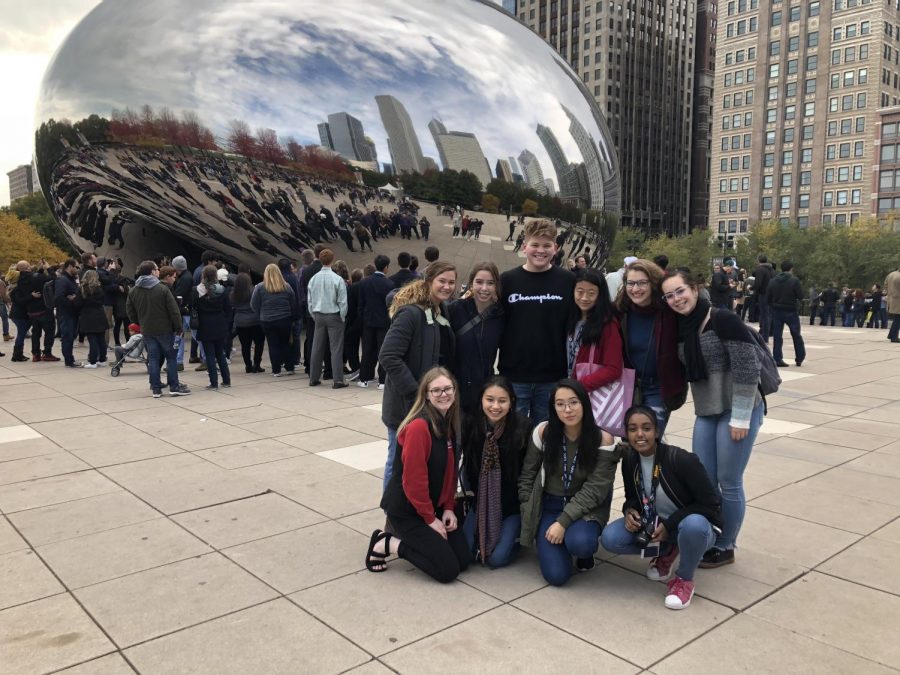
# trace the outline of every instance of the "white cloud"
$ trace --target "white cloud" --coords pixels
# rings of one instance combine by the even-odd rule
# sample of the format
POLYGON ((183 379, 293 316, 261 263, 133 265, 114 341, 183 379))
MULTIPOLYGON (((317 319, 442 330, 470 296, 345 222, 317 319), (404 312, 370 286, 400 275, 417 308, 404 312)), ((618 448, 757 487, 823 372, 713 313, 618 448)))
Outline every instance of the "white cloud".
POLYGON ((0 89, 5 93, 4 103, 0 108, 0 205, 9 204, 7 172, 30 160, 33 152, 33 121, 35 104, 41 79, 53 53, 65 37, 83 16, 98 4, 100 0, 30 0, 27 4, 16 0, 0 0, 0 14, 3 18, 0 28, 0 89))

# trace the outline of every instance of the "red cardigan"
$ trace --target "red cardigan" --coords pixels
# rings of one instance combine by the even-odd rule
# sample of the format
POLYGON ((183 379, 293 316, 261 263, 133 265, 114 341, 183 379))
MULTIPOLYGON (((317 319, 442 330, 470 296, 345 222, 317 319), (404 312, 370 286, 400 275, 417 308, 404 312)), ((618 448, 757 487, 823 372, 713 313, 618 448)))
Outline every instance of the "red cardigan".
MULTIPOLYGON (((406 497, 426 524, 430 525, 435 519, 435 512, 429 492, 427 463, 431 453, 432 439, 428 424, 424 419, 418 418, 409 423, 398 435, 398 441, 402 446, 402 457, 403 469, 402 486, 406 497)), ((448 452, 446 469, 440 495, 439 503, 444 510, 453 510, 455 502, 457 476, 456 471, 455 452, 448 452)))
MULTIPOLYGON (((621 377, 623 366, 623 346, 620 328, 618 319, 613 318, 604 325, 599 342, 595 345, 594 363, 603 366, 590 375, 579 379, 580 383, 590 392, 615 381, 621 377)), ((589 362, 591 344, 582 344, 575 360, 575 365, 589 362)))

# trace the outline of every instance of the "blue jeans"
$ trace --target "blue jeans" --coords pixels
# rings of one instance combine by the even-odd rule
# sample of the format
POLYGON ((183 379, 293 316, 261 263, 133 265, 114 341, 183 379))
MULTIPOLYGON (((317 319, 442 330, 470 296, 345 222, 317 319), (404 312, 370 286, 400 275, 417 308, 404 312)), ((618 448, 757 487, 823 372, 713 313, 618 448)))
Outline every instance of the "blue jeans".
POLYGON ((0 320, 2 320, 2 327, 3 335, 5 336, 9 335, 9 319, 8 308, 5 302, 0 301, 0 320))
POLYGON ((77 329, 77 318, 64 311, 59 311, 57 319, 59 326, 61 341, 61 350, 65 364, 70 365, 75 363, 73 351, 74 342, 77 329))
POLYGON ((546 530, 557 520, 565 504, 564 498, 544 494, 542 505, 542 513, 536 537, 536 545, 542 577, 551 585, 560 586, 566 583, 573 573, 573 558, 591 558, 598 549, 599 545, 600 526, 599 522, 580 519, 572 524, 566 529, 563 544, 551 544, 545 537, 546 530))
MULTIPOLYGON (((505 517, 502 522, 500 536, 491 555, 487 558, 486 563, 492 568, 504 567, 510 563, 514 554, 519 548, 518 538, 521 528, 521 516, 517 514, 505 517)), ((474 554, 476 546, 475 538, 477 522, 477 514, 474 508, 468 513, 462 529, 470 549, 474 554)))
POLYGON ((218 380, 217 363, 219 372, 220 370, 223 384, 230 385, 231 381, 229 368, 225 354, 225 344, 223 340, 208 341, 204 340, 201 345, 202 346, 210 384, 216 388, 218 385, 218 380))
POLYGON ((387 459, 385 464, 383 482, 383 492, 385 492, 393 472, 393 467, 394 459, 397 449, 397 428, 393 427, 386 427, 388 439, 388 448, 387 459))
POLYGON ((795 311, 785 311, 773 309, 771 313, 773 344, 773 357, 777 363, 783 362, 783 333, 784 325, 788 326, 792 338, 795 354, 795 361, 800 364, 805 358, 806 354, 804 342, 801 333, 799 314, 795 311))
POLYGON ((658 382, 649 383, 644 381, 639 382, 642 404, 648 406, 656 413, 658 430, 658 438, 662 439, 669 417, 669 412, 665 406, 658 382))
POLYGON ((16 333, 14 345, 14 349, 15 353, 23 352, 25 339, 31 324, 30 320, 27 318, 11 318, 12 321, 16 328, 16 333))
POLYGON ((163 388, 160 377, 162 357, 166 358, 166 363, 168 384, 170 391, 177 390, 179 386, 175 345, 173 332, 155 336, 142 335, 148 352, 148 369, 151 388, 155 390, 163 388))
POLYGON ((555 382, 547 383, 517 383, 512 383, 517 400, 517 412, 522 415, 530 417, 535 425, 548 419, 549 415, 549 399, 551 392, 555 386, 555 382))
POLYGON ((692 446, 694 454, 700 459, 712 483, 720 493, 722 500, 724 526, 714 545, 721 550, 734 549, 747 506, 743 484, 743 473, 749 461, 753 445, 763 419, 763 405, 761 401, 753 410, 748 434, 743 440, 735 442, 731 439, 730 424, 731 410, 727 410, 719 415, 698 416, 695 421, 692 446))
POLYGON ((183 365, 184 359, 185 340, 184 336, 190 334, 190 317, 188 316, 182 315, 182 324, 183 332, 182 336, 176 336, 176 362, 183 365))
MULTIPOLYGON (((680 554, 679 564, 676 573, 678 577, 689 581, 693 580, 694 573, 704 553, 715 545, 716 533, 707 519, 699 514, 690 514, 680 522, 676 533, 668 533, 668 541, 671 545, 676 539, 680 554)), ((635 534, 626 529, 624 519, 620 519, 607 525, 602 532, 601 541, 602 547, 611 553, 622 555, 639 555, 642 549, 634 542, 635 534)))

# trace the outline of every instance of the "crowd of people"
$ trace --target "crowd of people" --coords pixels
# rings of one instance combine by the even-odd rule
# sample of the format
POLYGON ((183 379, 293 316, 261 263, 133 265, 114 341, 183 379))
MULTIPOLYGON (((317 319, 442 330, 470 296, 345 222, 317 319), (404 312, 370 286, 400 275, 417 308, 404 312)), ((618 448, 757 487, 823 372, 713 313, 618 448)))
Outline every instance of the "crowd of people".
MULTIPOLYGON (((673 610, 690 606, 697 567, 714 568, 733 563, 746 507, 743 478, 766 407, 760 375, 772 355, 759 343, 774 334, 774 361, 783 366, 779 325, 793 325, 801 294, 789 260, 757 292, 761 337, 749 327, 716 285, 735 268, 727 259, 707 289, 689 269, 629 256, 621 269, 602 274, 586 252, 560 259, 561 234, 550 220, 533 220, 522 228, 524 264, 501 273, 491 261, 475 264, 463 285, 454 266, 428 245, 420 271, 417 258, 403 251, 394 262, 381 253, 362 269, 349 270, 325 241, 303 251, 298 261, 283 258, 267 266, 258 284, 244 266, 231 272, 214 251, 205 251, 192 271, 183 256, 143 261, 130 282, 118 262, 88 254, 57 266, 19 262, 6 278, 16 332, 13 361, 27 361, 23 343, 30 330, 33 361, 59 361, 52 353, 57 325, 66 367, 106 366, 109 340, 119 344, 118 359, 144 347, 152 396, 191 394, 178 375, 187 362, 208 373, 210 391, 231 385, 232 338, 238 337, 246 374, 262 374, 264 352, 274 377, 292 376, 303 367, 313 388, 329 380, 335 390, 351 386, 384 390, 381 414, 388 440, 381 505, 387 516, 385 529, 374 531, 364 560, 369 571, 384 572, 390 557, 397 554, 440 582, 450 582, 476 560, 497 569, 511 563, 520 547, 535 547, 544 580, 556 586, 593 567, 599 545, 616 554, 636 554, 648 560, 647 578, 667 581, 664 604, 673 610), (670 414, 683 405, 690 389, 695 417, 691 452, 665 443, 664 434, 670 414), (615 471, 623 472, 625 500, 621 518, 610 522, 615 471), (87 364, 74 360, 73 344, 81 335, 89 344, 87 364)), ((885 281, 894 337, 900 316, 900 270, 885 281)), ((797 365, 805 357, 794 341, 797 365)))

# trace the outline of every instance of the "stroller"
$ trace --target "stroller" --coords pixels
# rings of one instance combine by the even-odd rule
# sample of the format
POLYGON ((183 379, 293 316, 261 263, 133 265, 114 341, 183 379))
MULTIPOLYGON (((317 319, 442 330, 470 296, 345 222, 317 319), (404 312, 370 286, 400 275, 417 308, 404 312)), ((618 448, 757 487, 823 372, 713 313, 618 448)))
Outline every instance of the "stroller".
POLYGON ((147 350, 140 330, 140 326, 136 324, 132 324, 128 326, 131 335, 128 341, 123 345, 114 347, 115 360, 111 368, 111 377, 118 377, 121 371, 122 366, 127 363, 138 363, 143 364, 146 369, 148 365, 147 350))

